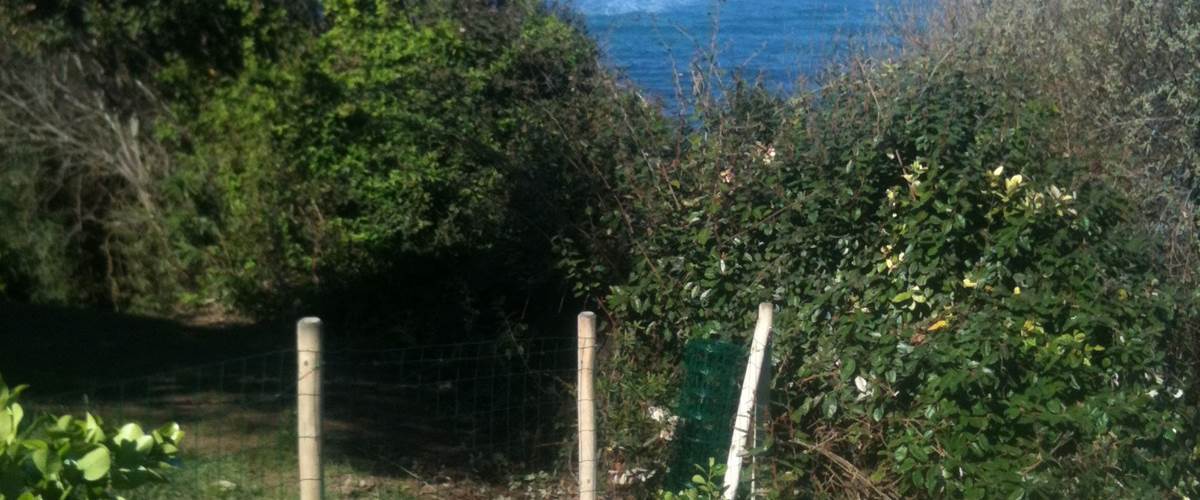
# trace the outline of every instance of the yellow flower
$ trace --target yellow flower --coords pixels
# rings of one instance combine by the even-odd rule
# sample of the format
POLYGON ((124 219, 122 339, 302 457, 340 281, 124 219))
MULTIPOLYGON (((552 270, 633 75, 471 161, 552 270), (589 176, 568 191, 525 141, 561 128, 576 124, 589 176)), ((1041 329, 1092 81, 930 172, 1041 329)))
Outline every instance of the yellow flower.
POLYGON ((962 280, 962 285, 966 288, 974 288, 977 286, 977 282, 973 281, 970 277, 964 277, 962 280))
POLYGON ((1013 288, 1013 295, 1015 296, 1019 296, 1021 293, 1021 289, 1019 286, 1013 288))
POLYGON ((1011 194, 1019 188, 1023 182, 1023 178, 1020 173, 1009 178, 1005 182, 1005 186, 1007 193, 1011 194))
MULTIPOLYGON (((905 259, 905 252, 900 252, 898 255, 886 257, 884 263, 889 272, 895 270, 905 259)), ((892 249, 890 245, 883 249, 885 254, 892 249)))
POLYGON ((1027 319, 1024 323, 1022 327, 1022 335, 1027 336, 1031 334, 1045 334, 1044 328, 1031 319, 1027 319))

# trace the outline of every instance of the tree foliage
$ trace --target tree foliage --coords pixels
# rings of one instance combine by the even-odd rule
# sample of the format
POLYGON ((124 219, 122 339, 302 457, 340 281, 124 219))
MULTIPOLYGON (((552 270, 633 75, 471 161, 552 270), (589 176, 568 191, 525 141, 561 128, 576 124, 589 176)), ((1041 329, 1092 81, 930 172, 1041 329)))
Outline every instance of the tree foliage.
POLYGON ((512 2, 502 7, 475 2, 411 4, 383 1, 327 2, 324 29, 279 64, 251 64, 241 77, 220 88, 180 136, 190 146, 177 180, 198 216, 178 218, 186 262, 204 277, 205 293, 260 312, 289 310, 297 297, 334 315, 358 315, 364 310, 400 310, 374 319, 404 323, 408 331, 493 332, 498 328, 523 328, 527 321, 556 321, 564 284, 554 267, 554 242, 569 236, 588 202, 586 162, 602 157, 607 165, 616 151, 600 137, 587 146, 580 138, 603 127, 619 112, 650 113, 649 108, 608 96, 615 91, 599 68, 594 45, 568 20, 555 16, 537 2, 512 2))
POLYGON ((285 3, 207 1, 169 2, 147 1, 95 2, 13 1, 0 8, 0 26, 7 38, 0 51, 5 64, 0 73, 0 148, 6 180, 3 204, 14 204, 13 228, 0 237, 0 273, 8 275, 7 295, 22 300, 93 303, 124 308, 169 309, 178 301, 179 290, 194 285, 175 253, 167 227, 178 200, 168 180, 175 171, 174 150, 167 148, 160 133, 180 115, 195 109, 218 83, 245 69, 243 51, 268 61, 308 26, 300 13, 285 8, 285 3))

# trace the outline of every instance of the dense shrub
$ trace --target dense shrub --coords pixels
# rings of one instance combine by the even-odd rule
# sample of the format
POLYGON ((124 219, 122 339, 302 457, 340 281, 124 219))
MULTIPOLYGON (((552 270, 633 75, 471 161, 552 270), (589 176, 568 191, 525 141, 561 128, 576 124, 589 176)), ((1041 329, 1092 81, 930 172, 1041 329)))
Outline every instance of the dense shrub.
POLYGON ((35 181, 30 170, 22 168, 30 157, 11 149, 8 155, 0 164, 0 212, 9 215, 0 219, 0 282, 0 299, 7 298, 20 300, 61 301, 79 298, 66 284, 70 282, 73 268, 69 246, 62 245, 62 222, 46 215, 38 205, 37 190, 31 188, 35 181))
POLYGON ((179 200, 167 182, 176 165, 159 132, 177 116, 188 116, 218 83, 244 70, 243 51, 269 61, 311 25, 300 3, 196 1, 172 2, 134 0, 111 2, 5 2, 0 8, 0 28, 7 37, 0 50, 0 152, 4 153, 0 205, 12 214, 0 236, 0 272, 10 284, 8 296, 20 300, 88 304, 171 312, 181 290, 194 287, 195 282, 176 256, 168 223, 179 200))
POLYGON ((7 47, 30 57, 68 53, 95 62, 105 68, 89 82, 115 105, 130 105, 123 97, 130 92, 129 83, 137 80, 170 99, 195 104, 222 79, 240 74, 246 67, 248 57, 271 60, 290 51, 290 45, 319 24, 320 3, 309 0, 289 1, 267 0, 122 0, 102 1, 6 0, 0 10, 0 25, 7 30, 7 47))
POLYGON ((434 2, 344 1, 325 4, 327 28, 278 64, 257 64, 252 56, 242 77, 220 88, 180 137, 188 144, 187 167, 175 178, 191 203, 175 232, 190 253, 183 258, 205 279, 203 296, 214 296, 257 312, 288 311, 301 303, 335 318, 352 315, 363 329, 378 321, 400 331, 494 335, 498 329, 520 328, 532 321, 555 321, 562 311, 563 283, 554 267, 553 241, 568 241, 572 223, 590 202, 585 183, 600 158, 606 171, 621 152, 606 142, 613 116, 654 112, 620 96, 598 67, 594 45, 570 23, 536 2, 434 2))
POLYGON ((524 326, 526 319, 553 321, 562 310, 563 284, 552 264, 555 249, 571 249, 573 222, 593 197, 584 180, 637 153, 629 119, 658 124, 654 110, 617 87, 598 65, 594 47, 568 15, 537 2, 330 2, 319 12, 295 2, 132 2, 10 5, 0 16, 15 43, 0 49, 15 62, 0 74, 0 91, 15 98, 0 106, 0 133, 8 166, 0 202, 20 215, 0 239, 0 273, 15 299, 99 304, 145 311, 174 312, 212 305, 265 315, 325 303, 324 309, 382 324, 403 317, 434 319, 412 328, 428 331, 524 326), (35 134, 21 123, 65 116, 45 124, 52 130, 70 124, 68 137, 35 134), (46 99, 41 91, 55 86, 72 90, 46 99), (89 103, 87 110, 65 115, 73 102, 89 103), (11 102, 35 102, 29 110, 11 102))
MULTIPOLYGON (((944 58, 943 67, 961 70, 977 78, 1001 79, 1006 87, 1052 104, 1062 117, 1051 125, 1056 147, 1092 162, 1091 174, 1129 195, 1139 224, 1155 236, 1153 258, 1162 279, 1190 293, 1182 299, 1195 301, 1194 291, 1200 264, 1200 108, 1200 3, 1185 1, 1131 0, 1096 0, 1008 1, 948 0, 940 2, 921 27, 905 37, 904 50, 944 58)), ((1190 366, 1194 378, 1200 369, 1200 316, 1191 315, 1173 335, 1170 354, 1190 366)))
POLYGON ((696 138, 679 157, 661 161, 673 166, 663 180, 656 165, 647 165, 621 184, 630 202, 611 211, 610 231, 631 233, 631 273, 598 299, 615 321, 609 393, 609 436, 632 436, 617 440, 617 460, 639 460, 655 452, 645 413, 622 404, 635 389, 639 400, 670 404, 671 365, 686 338, 746 335, 758 301, 778 303, 773 444, 769 454, 776 494, 947 496, 1152 496, 1195 489, 1195 409, 1181 395, 1189 381, 1167 367, 1164 344, 1178 308, 1173 291, 1153 272, 1151 235, 1131 222, 1132 209, 1121 193, 1088 175, 1089 164, 1053 146, 1054 108, 1011 91, 999 82, 974 81, 954 72, 939 73, 936 60, 915 59, 835 82, 813 101, 796 100, 781 117, 780 106, 745 88, 731 94, 725 106, 702 113, 696 138))

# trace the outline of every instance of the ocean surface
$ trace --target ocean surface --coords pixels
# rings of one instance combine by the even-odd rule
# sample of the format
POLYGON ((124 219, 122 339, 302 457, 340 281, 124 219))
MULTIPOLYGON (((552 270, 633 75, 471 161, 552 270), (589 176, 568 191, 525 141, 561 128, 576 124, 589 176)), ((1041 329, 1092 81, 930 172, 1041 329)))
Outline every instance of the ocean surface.
POLYGON ((882 31, 896 0, 575 0, 571 4, 583 14, 590 34, 600 42, 609 65, 621 71, 648 94, 673 103, 678 83, 686 95, 691 91, 688 67, 716 46, 720 68, 754 78, 761 77, 768 88, 787 91, 803 79, 809 86, 831 62, 842 60, 854 49, 882 38, 882 31))

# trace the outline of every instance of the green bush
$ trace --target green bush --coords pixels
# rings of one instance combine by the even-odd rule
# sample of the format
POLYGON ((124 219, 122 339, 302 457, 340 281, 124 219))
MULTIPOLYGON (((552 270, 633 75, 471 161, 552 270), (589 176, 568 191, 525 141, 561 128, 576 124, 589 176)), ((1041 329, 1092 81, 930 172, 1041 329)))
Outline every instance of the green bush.
MULTIPOLYGON (((7 155, 0 204, 17 214, 0 237, 0 268, 11 297, 24 300, 95 304, 162 313, 214 305, 265 314, 311 305, 322 297, 345 297, 344 306, 378 310, 384 305, 452 296, 453 311, 442 316, 490 326, 513 319, 514 302, 557 303, 562 283, 552 265, 554 240, 569 248, 568 227, 589 201, 583 178, 632 150, 616 151, 605 142, 633 142, 615 120, 655 112, 615 86, 598 65, 594 44, 580 33, 574 20, 539 3, 344 1, 318 7, 313 3, 124 0, 116 2, 39 3, 0 9, 0 25, 14 42, 0 49, 9 64, 0 74, 0 92, 9 97, 0 108, 0 143, 7 155), (70 131, 68 138, 35 136, 29 116, 70 118, 53 126, 70 131), (379 295, 396 282, 426 284, 435 288, 379 295), (70 92, 48 98, 37 93, 58 85, 70 92), (13 103, 38 103, 33 112, 13 103)), ((413 310, 441 307, 426 302, 413 310)))
POLYGON ((38 205, 37 190, 32 187, 35 182, 34 172, 24 168, 25 162, 32 161, 30 156, 13 151, 0 165, 0 213, 11 214, 0 220, 0 299, 33 300, 48 302, 62 302, 80 298, 69 285, 73 271, 71 247, 65 244, 66 239, 60 219, 46 216, 38 205))
MULTIPOLYGON (((942 67, 963 71, 975 79, 1001 80, 1006 88, 1052 104, 1062 116, 1050 130, 1057 148, 1093 163, 1089 172, 1127 195, 1139 225, 1154 235, 1152 257, 1162 279, 1186 293, 1180 301, 1195 301, 1194 289, 1200 267, 1200 74, 1194 62, 1200 59, 1200 3, 1148 0, 1008 0, 1004 1, 942 0, 919 29, 905 40, 906 49, 944 59, 942 67)), ((1169 353, 1191 368, 1193 380, 1200 374, 1200 341, 1200 315, 1190 312, 1172 336, 1169 353)))
POLYGON ((324 7, 328 29, 297 47, 289 59, 276 64, 253 64, 239 79, 221 87, 183 134, 191 149, 174 181, 189 203, 172 221, 192 274, 204 277, 200 296, 214 297, 263 314, 292 309, 301 303, 334 316, 367 317, 396 330, 454 335, 485 335, 539 321, 552 322, 561 312, 563 281, 554 267, 555 245, 565 247, 591 196, 585 185, 599 161, 607 171, 624 146, 612 144, 615 116, 654 113, 614 88, 597 65, 595 46, 570 23, 535 2, 512 2, 498 9, 475 2, 434 2, 411 5, 383 0, 330 2, 324 7))
MULTIPOLYGON (((685 338, 710 335, 743 336, 751 330, 755 303, 778 303, 773 443, 768 455, 777 473, 771 486, 774 492, 922 496, 1155 496, 1196 489, 1195 407, 1181 392, 1190 381, 1165 361, 1166 340, 1183 305, 1150 263, 1154 239, 1134 223, 1126 197, 1088 174, 1088 163, 1055 148, 1050 132, 1059 117, 1053 108, 993 82, 977 82, 957 72, 940 73, 936 60, 915 59, 833 82, 816 99, 794 99, 786 109, 748 88, 737 89, 717 108, 705 110, 688 148, 675 158, 656 160, 674 166, 665 180, 653 163, 619 185, 629 203, 610 210, 608 231, 629 235, 631 272, 598 299, 616 322, 613 371, 669 374, 685 338)), ((617 418, 607 435, 645 434, 637 422, 617 418)), ((605 384, 610 401, 622 402, 626 383, 605 384)), ((647 449, 616 449, 621 459, 637 461, 647 449)), ((668 387, 650 401, 670 401, 668 387)))
POLYGON ((28 420, 17 399, 26 386, 10 389, 0 378, 0 497, 17 500, 64 499, 108 499, 123 498, 121 494, 147 484, 166 481, 165 473, 173 467, 169 464, 176 457, 183 434, 177 424, 170 424, 146 434, 136 423, 129 423, 117 428, 106 428, 99 419, 89 414, 84 418, 40 416, 28 420))
POLYGON ((312 26, 308 2, 280 2, 119 0, 111 2, 7 2, 0 10, 0 28, 7 36, 0 52, 0 148, 4 155, 0 176, 0 206, 13 215, 0 230, 0 248, 8 248, 0 261, 0 272, 11 285, 8 296, 17 300, 98 305, 146 311, 174 312, 182 290, 196 287, 191 270, 178 258, 167 222, 191 201, 177 195, 168 182, 176 170, 175 152, 166 148, 161 133, 180 116, 191 116, 221 82, 245 70, 244 51, 265 62, 279 55, 312 26))

